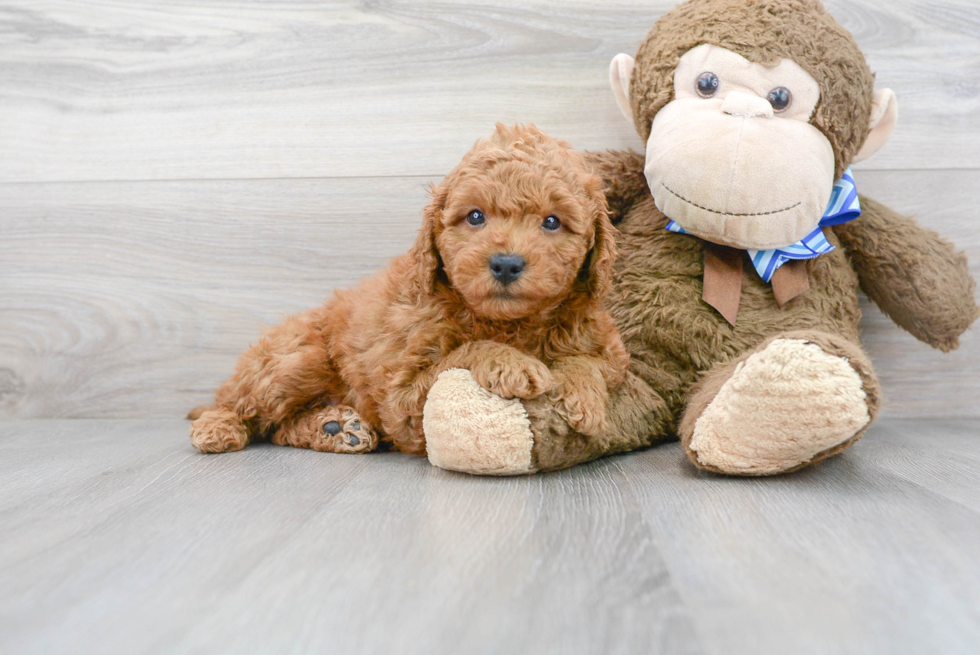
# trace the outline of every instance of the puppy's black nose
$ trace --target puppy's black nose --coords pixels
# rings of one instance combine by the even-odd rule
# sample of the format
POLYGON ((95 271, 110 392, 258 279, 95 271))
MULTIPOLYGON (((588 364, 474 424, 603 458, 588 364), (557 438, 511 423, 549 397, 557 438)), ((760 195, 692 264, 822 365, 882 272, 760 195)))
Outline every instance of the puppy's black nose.
POLYGON ((499 254, 490 258, 489 265, 492 275, 500 282, 504 285, 508 285, 519 278, 525 267, 525 261, 521 256, 510 254, 505 255, 499 254))

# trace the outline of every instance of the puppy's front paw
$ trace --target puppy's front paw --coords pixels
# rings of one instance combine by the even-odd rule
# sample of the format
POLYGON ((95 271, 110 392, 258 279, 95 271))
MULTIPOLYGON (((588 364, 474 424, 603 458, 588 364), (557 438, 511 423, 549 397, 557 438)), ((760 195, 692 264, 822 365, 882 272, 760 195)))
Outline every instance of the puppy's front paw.
POLYGON ((584 393, 572 393, 563 396, 560 400, 560 408, 570 426, 582 434, 589 436, 593 436, 603 432, 607 429, 605 408, 606 399, 598 397, 594 394, 584 393))
POLYGON ((556 370, 556 383, 549 396, 555 403, 559 413, 572 428, 584 435, 594 436, 607 431, 606 412, 609 400, 606 384, 600 372, 593 367, 570 366, 565 362, 559 364, 556 370))
POLYGON ((537 397, 550 389, 553 385, 553 378, 547 366, 533 357, 523 355, 519 358, 507 358, 503 360, 484 360, 470 370, 474 378, 481 386, 501 397, 507 399, 515 398, 526 399, 537 397))

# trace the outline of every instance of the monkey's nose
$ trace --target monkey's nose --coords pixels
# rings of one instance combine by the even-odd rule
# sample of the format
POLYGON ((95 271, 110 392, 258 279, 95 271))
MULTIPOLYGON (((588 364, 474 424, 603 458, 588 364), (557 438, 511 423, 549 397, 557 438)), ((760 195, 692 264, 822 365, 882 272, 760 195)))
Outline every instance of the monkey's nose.
POLYGON ((751 118, 755 117, 772 118, 774 114, 773 108, 769 101, 756 95, 738 92, 730 92, 726 97, 721 108, 723 112, 733 116, 751 118))
POLYGON ((489 267, 494 278, 506 286, 518 279, 522 273, 525 267, 525 261, 521 256, 512 254, 498 254, 490 258, 489 267))

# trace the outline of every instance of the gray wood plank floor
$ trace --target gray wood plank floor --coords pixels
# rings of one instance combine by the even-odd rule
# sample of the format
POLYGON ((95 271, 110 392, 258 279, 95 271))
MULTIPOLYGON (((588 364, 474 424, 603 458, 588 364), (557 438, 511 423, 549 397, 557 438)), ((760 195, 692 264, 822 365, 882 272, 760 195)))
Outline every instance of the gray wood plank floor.
POLYGON ((0 649, 1 653, 516 653, 976 653, 980 638, 980 435, 976 421, 882 420, 853 450, 823 465, 786 478, 743 480, 699 474, 684 462, 676 444, 605 460, 557 474, 511 479, 475 478, 434 469, 424 460, 398 454, 340 456, 262 445, 234 454, 207 457, 191 451, 184 421, 106 420, 0 422, 0 649))

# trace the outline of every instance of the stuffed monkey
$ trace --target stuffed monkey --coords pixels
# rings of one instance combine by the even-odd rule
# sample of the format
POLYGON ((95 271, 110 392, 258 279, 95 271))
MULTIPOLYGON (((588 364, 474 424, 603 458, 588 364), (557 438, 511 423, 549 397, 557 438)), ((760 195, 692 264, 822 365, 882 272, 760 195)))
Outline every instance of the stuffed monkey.
POLYGON ((924 343, 948 353, 979 314, 965 257, 939 236, 856 191, 849 166, 870 156, 886 143, 897 121, 897 99, 889 89, 874 91, 874 77, 853 37, 826 12, 819 0, 689 0, 661 18, 641 44, 635 58, 622 54, 613 59, 609 74, 617 103, 647 143, 645 156, 629 151, 591 154, 592 165, 605 182, 620 252, 609 306, 632 358, 628 379, 610 399, 608 432, 588 438, 571 429, 560 408, 543 396, 526 402, 504 401, 477 387, 465 370, 453 370, 434 385, 424 412, 430 460, 437 466, 476 473, 516 474, 565 468, 584 461, 678 437, 688 458, 698 468, 731 475, 772 475, 797 470, 845 450, 862 436, 877 414, 882 396, 875 372, 859 343, 859 288, 899 325, 924 343), (486 452, 487 429, 504 448, 486 452))

